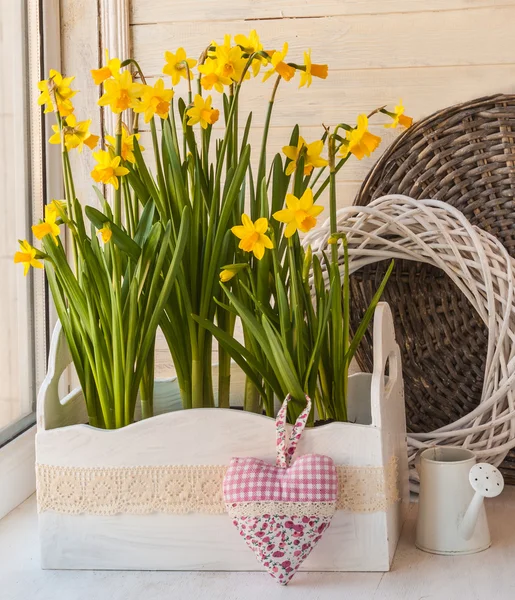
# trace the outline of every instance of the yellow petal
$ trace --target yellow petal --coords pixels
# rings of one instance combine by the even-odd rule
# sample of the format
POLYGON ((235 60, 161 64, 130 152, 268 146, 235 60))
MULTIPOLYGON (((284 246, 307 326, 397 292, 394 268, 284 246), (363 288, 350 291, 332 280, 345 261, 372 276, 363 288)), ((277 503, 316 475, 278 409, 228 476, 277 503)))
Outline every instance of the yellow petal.
POLYGON ((292 194, 287 194, 286 197, 286 202, 287 208, 293 211, 295 211, 299 209, 299 200, 292 194))
POLYGON ((221 271, 220 276, 220 280, 224 283, 230 281, 237 273, 236 271, 228 269, 225 269, 221 271))
POLYGON ((260 238, 260 242, 263 243, 264 247, 270 249, 274 248, 273 247, 273 244, 271 240, 268 236, 264 235, 261 235, 260 238))
POLYGON ((299 204, 300 209, 306 211, 313 205, 313 193, 312 191, 309 187, 304 193, 300 199, 299 204))
POLYGON ((263 234, 267 231, 268 227, 268 220, 265 218, 258 218, 254 224, 255 229, 258 233, 263 234))
POLYGON ((235 226, 231 228, 231 232, 237 237, 240 239, 242 239, 247 235, 247 231, 245 227, 243 226, 235 226))
POLYGON ((250 232, 254 231, 254 226, 249 216, 244 213, 243 213, 241 218, 243 226, 250 232))
POLYGON ((264 244, 260 243, 261 242, 256 242, 254 245, 253 252, 255 257, 259 260, 263 259, 265 249, 264 244))
POLYGON ((309 209, 308 213, 310 216, 317 217, 324 209, 324 207, 319 205, 314 205, 309 209))
POLYGON ((294 220, 294 212, 288 209, 283 209, 279 211, 278 211, 273 214, 273 218, 279 222, 288 223, 294 220))
POLYGON ((290 238, 295 233, 297 229, 297 225, 295 220, 291 220, 293 221, 289 222, 285 229, 284 234, 286 238, 290 238))

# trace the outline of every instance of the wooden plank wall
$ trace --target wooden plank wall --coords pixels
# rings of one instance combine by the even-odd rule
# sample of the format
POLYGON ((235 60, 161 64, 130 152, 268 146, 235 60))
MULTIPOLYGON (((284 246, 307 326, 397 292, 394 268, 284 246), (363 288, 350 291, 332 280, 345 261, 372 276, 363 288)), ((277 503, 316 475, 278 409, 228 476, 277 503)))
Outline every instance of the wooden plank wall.
MULTIPOLYGON (((352 122, 358 113, 369 111, 382 104, 394 105, 402 97, 408 114, 420 118, 448 105, 491 93, 515 91, 515 56, 512 43, 512 24, 515 18, 515 0, 327 0, 316 2, 285 0, 242 0, 236 3, 225 0, 194 2, 190 0, 131 0, 131 32, 134 55, 151 78, 161 75, 164 51, 184 46, 190 56, 197 57, 211 40, 222 41, 224 33, 246 33, 256 28, 266 48, 280 48, 285 40, 289 42, 291 60, 303 61, 303 50, 312 48, 313 61, 329 64, 328 80, 314 80, 311 88, 298 90, 296 82, 281 84, 273 118, 268 151, 273 154, 286 144, 293 125, 298 122, 307 141, 317 139, 322 133, 321 124, 335 124, 341 121, 352 122)), ((268 97, 273 83, 272 79, 267 82, 251 81, 245 86, 244 105, 253 111, 254 133, 251 139, 258 145, 268 97)), ((340 205, 351 203, 360 183, 379 154, 368 159, 350 161, 339 178, 338 201, 340 205)), ((398 132, 382 128, 385 119, 378 118, 375 132, 383 137, 383 151, 398 132)), ((175 93, 186 93, 182 83, 175 93)))

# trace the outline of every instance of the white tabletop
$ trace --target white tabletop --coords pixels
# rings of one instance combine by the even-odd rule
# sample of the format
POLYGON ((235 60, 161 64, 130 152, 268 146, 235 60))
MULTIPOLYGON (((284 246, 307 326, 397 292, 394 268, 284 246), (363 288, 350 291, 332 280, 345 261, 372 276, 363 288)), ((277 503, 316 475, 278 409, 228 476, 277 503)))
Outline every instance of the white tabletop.
POLYGON ((152 572, 50 571, 42 571, 39 566, 39 557, 36 504, 33 496, 0 522, 0 600, 241 600, 271 600, 289 598, 299 600, 513 600, 515 596, 515 487, 507 487, 502 496, 486 502, 493 543, 489 550, 475 555, 443 557, 424 553, 414 548, 414 525, 416 517, 416 505, 412 505, 409 518, 404 528, 391 573, 299 573, 286 588, 279 586, 266 573, 152 572))

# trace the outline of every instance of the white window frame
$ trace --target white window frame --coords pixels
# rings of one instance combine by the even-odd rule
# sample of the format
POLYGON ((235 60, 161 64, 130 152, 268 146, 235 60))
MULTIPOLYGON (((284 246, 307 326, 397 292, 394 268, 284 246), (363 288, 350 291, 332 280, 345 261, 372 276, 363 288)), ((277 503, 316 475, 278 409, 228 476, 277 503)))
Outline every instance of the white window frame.
MULTIPOLYGON (((8 434, 0 447, 0 519, 35 492, 35 460, 36 408, 35 404, 37 391, 45 375, 49 330, 49 311, 44 273, 32 269, 31 277, 20 279, 18 298, 27 298, 25 286, 29 286, 31 302, 27 301, 23 309, 32 314, 32 318, 20 333, 22 347, 35 348, 34 359, 31 352, 22 369, 26 377, 28 372, 31 383, 29 393, 21 400, 28 406, 33 406, 33 412, 2 431, 8 434)), ((27 47, 28 84, 24 109, 29 116, 30 128, 26 133, 30 142, 28 156, 17 157, 17 161, 28 161, 31 176, 26 188, 16 190, 26 197, 29 190, 32 202, 27 211, 27 223, 35 223, 42 217, 47 190, 53 189, 54 193, 61 188, 60 164, 45 159, 45 141, 50 126, 43 117, 41 107, 36 103, 39 92, 36 86, 50 66, 60 68, 60 33, 59 0, 25 0, 26 11, 24 24, 28 42, 27 47)), ((25 114, 20 114, 16 120, 21 129, 25 121, 25 114)), ((18 71, 22 73, 23 57, 18 56, 18 71)))

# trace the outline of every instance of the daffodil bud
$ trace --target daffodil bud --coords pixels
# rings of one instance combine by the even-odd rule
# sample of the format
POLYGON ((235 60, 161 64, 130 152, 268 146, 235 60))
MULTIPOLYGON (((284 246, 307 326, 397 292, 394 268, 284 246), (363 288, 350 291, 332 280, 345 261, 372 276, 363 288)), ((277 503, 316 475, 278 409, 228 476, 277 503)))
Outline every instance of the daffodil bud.
POLYGON ((311 268, 312 262, 312 249, 310 245, 308 245, 307 249, 304 256, 303 266, 302 273, 302 278, 304 282, 307 282, 311 268))

